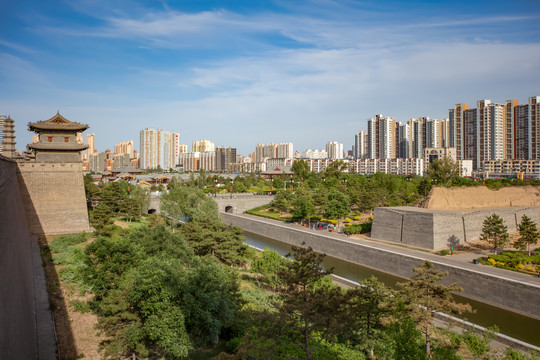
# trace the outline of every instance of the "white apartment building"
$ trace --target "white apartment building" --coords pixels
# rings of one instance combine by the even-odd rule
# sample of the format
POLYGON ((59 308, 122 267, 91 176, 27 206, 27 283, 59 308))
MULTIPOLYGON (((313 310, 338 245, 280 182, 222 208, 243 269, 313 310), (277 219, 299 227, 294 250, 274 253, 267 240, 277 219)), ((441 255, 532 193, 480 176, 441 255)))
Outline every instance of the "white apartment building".
POLYGON ((367 132, 365 131, 360 131, 355 135, 355 139, 354 152, 353 157, 357 159, 363 159, 368 157, 368 139, 367 132))
POLYGON ((326 145, 326 151, 328 155, 328 158, 337 160, 342 159, 344 158, 343 153, 344 155, 343 148, 343 144, 336 142, 328 142, 326 145))
POLYGON ((215 151, 215 144, 208 140, 204 139, 203 140, 193 141, 192 144, 192 151, 193 153, 198 152, 211 151, 215 151))
POLYGON ((316 150, 308 149, 303 152, 302 153, 301 157, 304 159, 324 159, 328 158, 328 153, 324 150, 316 150))
POLYGON ((148 128, 140 131, 140 167, 143 169, 155 169, 159 166, 163 169, 167 169, 176 167, 179 153, 179 147, 176 147, 174 142, 179 139, 179 134, 165 130, 156 130, 152 128, 148 128))
POLYGON ((379 159, 390 158, 396 158, 395 124, 395 120, 389 117, 385 117, 378 113, 374 118, 368 119, 368 141, 367 158, 379 159))
POLYGON ((281 143, 277 145, 276 156, 278 158, 293 158, 294 156, 293 143, 289 142, 290 143, 281 143))

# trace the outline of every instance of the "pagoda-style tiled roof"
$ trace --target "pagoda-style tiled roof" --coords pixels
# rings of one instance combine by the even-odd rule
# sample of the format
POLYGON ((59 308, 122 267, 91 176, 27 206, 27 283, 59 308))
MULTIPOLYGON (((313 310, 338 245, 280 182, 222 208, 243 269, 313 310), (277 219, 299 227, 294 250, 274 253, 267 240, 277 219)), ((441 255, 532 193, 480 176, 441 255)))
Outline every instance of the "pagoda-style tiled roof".
POLYGON ((60 116, 59 112, 51 118, 47 120, 39 121, 32 123, 28 123, 29 130, 37 132, 51 130, 68 131, 72 131, 81 132, 85 130, 89 127, 88 125, 70 121, 61 115, 60 116))
POLYGON ((83 144, 77 143, 50 143, 44 142, 46 143, 40 143, 28 144, 27 149, 42 150, 65 151, 81 151, 85 150, 89 147, 83 144))

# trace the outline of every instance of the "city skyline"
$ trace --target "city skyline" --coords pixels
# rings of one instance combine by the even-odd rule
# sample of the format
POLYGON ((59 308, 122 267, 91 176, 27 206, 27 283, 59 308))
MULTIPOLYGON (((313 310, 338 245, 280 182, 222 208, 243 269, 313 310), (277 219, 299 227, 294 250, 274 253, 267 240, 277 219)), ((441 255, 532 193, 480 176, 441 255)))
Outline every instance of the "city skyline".
POLYGON ((0 5, 3 15, 3 30, 0 36, 0 81, 6 90, 0 100, 0 112, 15 119, 18 150, 31 142, 31 135, 26 130, 26 123, 46 119, 59 110, 67 119, 91 125, 90 132, 97 134, 95 147, 102 151, 116 143, 133 139, 138 150, 138 132, 149 126, 179 132, 184 145, 205 137, 219 146, 235 146, 240 154, 248 155, 258 143, 294 143, 296 149, 323 149, 328 141, 338 141, 349 151, 359 130, 366 130, 367 120, 380 113, 404 123, 410 118, 426 117, 444 119, 455 104, 487 99, 499 104, 512 99, 524 100, 539 93, 540 33, 540 4, 535 1, 516 1, 510 6, 504 1, 459 1, 357 2, 305 1, 290 3, 278 1, 249 3, 200 1, 175 4, 165 2, 145 3, 121 0, 115 1, 41 3, 37 1, 11 2, 0 5))

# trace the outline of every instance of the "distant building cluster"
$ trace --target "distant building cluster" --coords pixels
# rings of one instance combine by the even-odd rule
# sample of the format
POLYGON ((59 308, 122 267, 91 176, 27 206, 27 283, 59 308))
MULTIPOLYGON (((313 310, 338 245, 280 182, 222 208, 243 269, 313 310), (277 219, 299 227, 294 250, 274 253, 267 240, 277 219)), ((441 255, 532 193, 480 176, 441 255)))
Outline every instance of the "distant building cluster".
MULTIPOLYGON (((465 103, 459 103, 449 110, 449 116, 445 119, 435 119, 428 117, 411 118, 405 123, 397 122, 394 118, 378 114, 367 120, 367 129, 355 133, 353 149, 345 151, 343 144, 330 140, 323 149, 307 149, 301 153, 294 151, 293 142, 262 144, 257 144, 254 152, 245 157, 238 154, 235 147, 217 146, 208 139, 193 141, 190 153, 187 145, 180 143, 180 133, 148 128, 140 131, 140 149, 138 154, 132 140, 114 144, 114 151, 98 152, 95 147, 95 134, 86 135, 87 152, 83 155, 83 169, 87 171, 103 172, 121 168, 162 169, 182 169, 186 171, 197 171, 201 170, 232 173, 265 172, 281 167, 289 167, 298 159, 306 159, 312 171, 323 172, 332 161, 341 160, 347 163, 350 172, 364 174, 379 172, 422 175, 434 159, 450 157, 458 163, 462 175, 504 176, 520 174, 530 177, 540 175, 540 96, 529 97, 527 104, 519 104, 518 100, 508 100, 504 103, 494 103, 489 100, 478 100, 474 109, 465 103)), ((12 119, 0 114, 0 152, 16 152, 12 119)), ((83 143, 80 133, 75 141, 83 143)), ((35 137, 34 144, 40 140, 35 137)))

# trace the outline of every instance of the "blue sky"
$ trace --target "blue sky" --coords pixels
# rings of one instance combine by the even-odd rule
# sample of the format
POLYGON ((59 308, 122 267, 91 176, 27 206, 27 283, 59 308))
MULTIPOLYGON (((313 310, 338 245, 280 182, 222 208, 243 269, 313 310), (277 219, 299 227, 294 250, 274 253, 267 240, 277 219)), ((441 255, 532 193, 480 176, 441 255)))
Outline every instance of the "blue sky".
POLYGON ((329 141, 340 141, 350 150, 356 131, 365 129, 367 119, 381 113, 402 122, 414 117, 446 118, 450 107, 459 102, 467 102, 473 106, 481 98, 503 103, 506 99, 518 99, 522 104, 531 96, 540 95, 540 1, 424 1, 238 0, 234 1, 36 0, 0 0, 0 83, 2 87, 0 114, 12 115, 16 122, 17 147, 22 151, 32 136, 26 129, 27 122, 48 119, 58 111, 70 120, 89 124, 96 137, 96 146, 100 152, 120 141, 135 140, 138 148, 139 131, 147 127, 179 132, 183 143, 190 145, 193 140, 208 139, 219 145, 236 147, 243 156, 253 151, 257 143, 293 142, 295 150, 320 149, 329 141))

